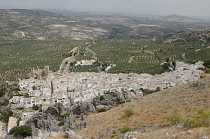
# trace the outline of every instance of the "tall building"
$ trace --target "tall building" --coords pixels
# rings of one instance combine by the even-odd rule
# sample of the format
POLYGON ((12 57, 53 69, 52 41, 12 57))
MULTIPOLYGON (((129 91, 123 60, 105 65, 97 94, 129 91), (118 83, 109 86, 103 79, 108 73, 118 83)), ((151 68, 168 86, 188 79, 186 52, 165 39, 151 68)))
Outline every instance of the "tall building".
POLYGON ((17 118, 13 117, 9 117, 8 126, 8 134, 9 132, 13 127, 17 126, 17 118))
POLYGON ((54 92, 53 81, 51 81, 51 98, 50 102, 52 105, 53 101, 52 103, 52 97, 54 92))
POLYGON ((5 137, 7 134, 7 128, 6 123, 4 123, 0 121, 0 138, 5 137))

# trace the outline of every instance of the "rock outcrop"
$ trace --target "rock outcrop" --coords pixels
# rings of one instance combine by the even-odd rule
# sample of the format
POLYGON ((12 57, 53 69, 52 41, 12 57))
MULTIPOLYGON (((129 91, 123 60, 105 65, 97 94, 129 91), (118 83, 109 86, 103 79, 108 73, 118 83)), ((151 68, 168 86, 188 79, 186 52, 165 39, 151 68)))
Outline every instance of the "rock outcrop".
POLYGON ((30 126, 31 127, 33 131, 32 134, 34 137, 38 137, 47 134, 51 135, 53 131, 55 133, 60 133, 60 132, 68 134, 68 136, 75 136, 70 134, 73 132, 69 132, 73 129, 78 129, 85 128, 86 126, 86 122, 85 124, 84 120, 86 117, 84 114, 85 111, 95 113, 95 107, 90 103, 86 102, 82 102, 82 103, 68 107, 64 106, 60 104, 57 104, 48 108, 48 109, 43 112, 38 113, 33 116, 30 120, 28 120, 26 124, 30 126))
POLYGON ((133 92, 128 92, 124 91, 120 92, 114 91, 113 92, 109 92, 103 95, 95 97, 92 102, 94 106, 95 106, 97 110, 103 107, 108 108, 114 105, 116 105, 124 103, 127 101, 133 101, 142 97, 143 95, 144 94, 133 92))
POLYGON ((33 138, 36 139, 36 137, 41 137, 45 138, 47 135, 57 137, 59 132, 60 133, 64 133, 70 137, 76 137, 80 138, 81 136, 71 130, 75 129, 79 129, 86 128, 86 122, 83 122, 90 113, 94 114, 99 110, 103 108, 107 109, 105 110, 111 109, 112 106, 124 103, 127 101, 133 101, 138 98, 142 96, 141 94, 137 94, 136 92, 128 92, 124 91, 120 92, 114 91, 95 97, 92 101, 92 103, 88 102, 81 102, 77 104, 73 103, 70 104, 72 105, 63 105, 59 103, 58 103, 53 106, 48 107, 44 112, 41 112, 36 114, 30 119, 25 123, 31 127, 33 131, 32 132, 33 138))
POLYGON ((76 115, 80 115, 85 112, 91 113, 95 113, 96 112, 95 109, 94 105, 90 103, 86 102, 82 102, 80 103, 74 108, 73 109, 73 114, 76 115))

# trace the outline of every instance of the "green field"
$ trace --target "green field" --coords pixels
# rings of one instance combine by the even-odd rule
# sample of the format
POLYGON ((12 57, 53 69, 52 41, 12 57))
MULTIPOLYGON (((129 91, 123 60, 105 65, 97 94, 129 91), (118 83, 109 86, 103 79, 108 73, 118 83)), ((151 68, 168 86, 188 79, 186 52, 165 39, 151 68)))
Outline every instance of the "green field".
POLYGON ((206 43, 203 47, 199 42, 186 43, 182 42, 170 44, 166 44, 161 42, 143 41, 129 41, 123 42, 118 41, 116 42, 101 42, 94 44, 90 47, 92 50, 96 52, 98 58, 102 61, 109 64, 116 64, 117 66, 110 70, 108 71, 111 73, 120 73, 118 72, 127 73, 133 72, 136 73, 145 73, 156 74, 164 72, 160 65, 163 62, 168 58, 172 61, 178 60, 183 61, 182 54, 186 52, 187 62, 193 63, 197 61, 202 60, 209 59, 210 57, 210 49, 205 47, 210 46, 206 43), (133 61, 129 63, 130 56, 131 57, 133 57, 133 61), (197 49, 201 49, 199 50, 196 52, 197 49))
MULTIPOLYGON (((164 72, 160 65, 163 62, 168 58, 172 61, 179 60, 183 61, 182 54, 186 53, 187 60, 185 61, 192 63, 197 61, 202 60, 210 59, 210 48, 207 48, 210 44, 206 43, 197 42, 179 42, 168 44, 160 42, 161 41, 156 42, 146 40, 142 41, 99 41, 91 45, 89 48, 94 51, 101 62, 109 64, 116 64, 116 66, 107 72, 114 73, 141 73, 158 74, 164 72)), ((56 71, 58 70, 61 63, 64 58, 63 54, 73 49, 74 47, 81 46, 78 52, 81 53, 76 55, 76 61, 92 59, 92 53, 86 52, 85 48, 89 45, 84 41, 24 41, 22 42, 18 42, 11 44, 10 43, 2 44, 0 47, 0 81, 11 80, 15 80, 18 78, 26 78, 32 67, 37 68, 42 68, 46 65, 49 65, 51 70, 56 71)), ((76 72, 97 72, 97 68, 101 63, 96 63, 91 66, 76 66, 72 67, 71 71, 76 72)))
POLYGON ((83 45, 86 43, 82 41, 24 41, 26 42, 21 42, 14 44, 8 45, 10 44, 0 46, 0 81, 11 80, 15 80, 18 78, 24 78, 28 77, 28 73, 30 72, 32 67, 37 68, 42 68, 46 65, 49 65, 51 70, 56 71, 58 70, 60 65, 62 61, 65 57, 61 56, 65 53, 73 49, 74 47, 83 45))

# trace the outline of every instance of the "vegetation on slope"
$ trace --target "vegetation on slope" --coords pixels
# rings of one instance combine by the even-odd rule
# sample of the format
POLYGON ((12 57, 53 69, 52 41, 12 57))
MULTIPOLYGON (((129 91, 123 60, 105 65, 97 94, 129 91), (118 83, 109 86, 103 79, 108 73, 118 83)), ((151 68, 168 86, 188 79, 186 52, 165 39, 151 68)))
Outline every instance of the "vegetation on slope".
MULTIPOLYGON (((108 138, 119 138, 123 136, 121 132, 125 125, 135 131, 142 131, 142 134, 147 132, 157 132, 161 129, 171 127, 171 123, 167 121, 167 116, 177 113, 179 114, 175 118, 171 118, 174 124, 181 123, 187 123, 183 121, 189 121, 188 118, 192 119, 196 119, 195 124, 198 120, 201 124, 201 126, 207 126, 202 124, 203 119, 205 119, 206 115, 208 116, 209 111, 199 111, 198 115, 196 111, 203 109, 209 110, 210 108, 209 93, 210 81, 210 77, 205 77, 199 81, 195 82, 165 90, 145 96, 144 98, 135 102, 129 102, 121 105, 106 112, 90 116, 86 120, 88 128, 83 129, 78 132, 83 135, 87 138, 95 137, 108 138), (125 108, 126 109, 131 109, 135 112, 133 115, 127 118, 123 118, 125 108), (92 130, 93 127, 96 130, 92 130)), ((188 124, 192 128, 197 127, 197 125, 188 124)), ((185 131, 181 130, 180 133, 185 131)), ((189 126, 184 126, 187 128, 189 126)))
POLYGON ((0 60, 0 81, 10 80, 17 80, 17 78, 27 78, 29 73, 30 73, 32 68, 44 68, 44 66, 48 65, 50 66, 50 70, 55 71, 57 71, 62 61, 65 57, 61 56, 65 53, 70 51, 75 47, 80 46, 85 44, 85 42, 81 41, 26 41, 15 44, 7 45, 0 46, 1 51, 0 54, 1 59, 0 60))
POLYGON ((16 126, 11 129, 9 133, 11 135, 15 135, 13 136, 17 138, 20 137, 25 138, 25 137, 33 135, 32 134, 32 130, 30 126, 26 125, 22 125, 20 126, 16 126))
MULTIPOLYGON (((116 66, 112 68, 107 72, 112 73, 139 73, 159 74, 163 72, 168 71, 168 68, 161 67, 161 63, 165 62, 168 58, 169 61, 174 61, 178 60, 193 63, 197 61, 205 61, 210 59, 210 52, 209 43, 193 42, 186 42, 163 43, 159 41, 154 42, 149 40, 143 40, 137 41, 99 41, 89 47, 92 50, 96 53, 96 57, 105 64, 104 70, 107 66, 116 64, 116 66), (185 58, 181 55, 185 53, 185 58)), ((16 44, 4 45, 0 46, 1 51, 0 56, 1 56, 0 63, 2 65, 0 68, 0 81, 11 80, 15 80, 18 78, 26 78, 33 67, 36 68, 42 68, 46 65, 49 65, 52 71, 57 71, 63 59, 65 58, 69 51, 73 49, 74 47, 81 46, 79 50, 79 54, 76 54, 76 60, 88 60, 92 59, 92 53, 86 51, 87 44, 83 41, 25 41, 21 42, 17 42, 16 44)), ((73 72, 98 72, 98 68, 101 64, 97 60, 93 65, 89 66, 73 66, 71 70, 73 72)))

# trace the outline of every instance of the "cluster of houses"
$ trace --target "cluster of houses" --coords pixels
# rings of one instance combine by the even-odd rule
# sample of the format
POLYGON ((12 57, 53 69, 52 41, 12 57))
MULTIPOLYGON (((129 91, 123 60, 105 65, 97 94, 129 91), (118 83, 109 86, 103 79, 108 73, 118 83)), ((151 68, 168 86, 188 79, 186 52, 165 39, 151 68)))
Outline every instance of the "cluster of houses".
MULTIPOLYGON (((89 101, 93 98, 99 95, 109 92, 115 91, 119 92, 126 91, 131 92, 135 92, 135 94, 142 95, 142 90, 146 89, 153 90, 160 89, 164 89, 179 85, 198 80, 203 72, 200 68, 203 68, 203 62, 198 62, 194 64, 189 64, 182 62, 177 62, 175 70, 170 72, 166 72, 160 75, 138 74, 133 73, 127 74, 120 73, 118 74, 102 73, 86 72, 76 73, 56 74, 50 73, 44 80, 33 77, 29 79, 20 80, 19 82, 20 90, 22 91, 15 92, 14 96, 9 100, 12 108, 19 107, 24 107, 25 109, 29 109, 37 105, 41 106, 41 110, 46 110, 50 106, 56 103, 61 103, 65 105, 70 105, 72 101, 76 102, 83 101, 89 101)), ((21 114, 21 118, 20 125, 25 123, 36 111, 31 112, 25 112, 21 114)), ((15 126, 14 122, 13 122, 12 126, 8 126, 7 131, 2 129, 4 129, 4 123, 0 123, 0 137, 4 132, 2 131, 9 132, 10 128, 15 126)), ((12 119, 9 121, 15 121, 15 119, 12 119)), ((10 125, 10 122, 7 124, 10 125)))
POLYGON ((9 133, 12 128, 18 125, 21 126, 21 125, 25 125, 25 123, 28 119, 32 118, 32 116, 37 112, 25 112, 21 113, 19 117, 21 118, 19 119, 16 117, 12 117, 14 116, 9 117, 8 123, 7 123, 0 121, 0 138, 4 137, 9 133))
POLYGON ((49 74, 46 80, 41 80, 33 78, 21 80, 19 81, 19 85, 21 90, 23 90, 18 93, 22 95, 14 96, 10 99, 10 103, 29 108, 34 106, 42 104, 43 108, 46 105, 58 103, 63 103, 68 105, 71 97, 75 102, 82 101, 86 101, 90 100, 96 96, 109 92, 114 90, 119 92, 123 90, 124 91, 129 91, 133 90, 136 92, 141 92, 142 89, 156 90, 157 88, 164 89, 194 81, 198 80, 203 72, 204 71, 198 69, 203 67, 202 62, 200 62, 193 64, 189 64, 182 62, 177 62, 175 71, 167 72, 160 75, 138 74, 133 73, 127 74, 94 73, 94 72, 68 73, 60 75, 49 74))
POLYGON ((94 62, 95 64, 96 60, 92 59, 90 60, 85 60, 77 61, 75 65, 76 66, 84 66, 93 65, 94 62))

